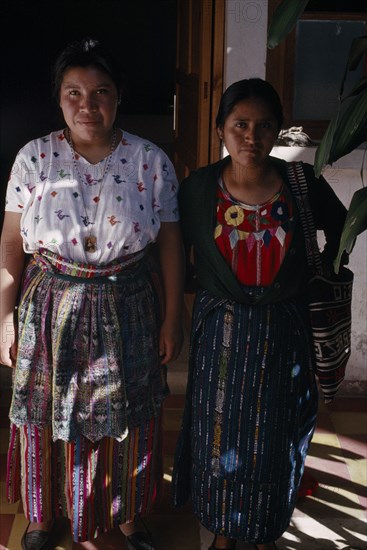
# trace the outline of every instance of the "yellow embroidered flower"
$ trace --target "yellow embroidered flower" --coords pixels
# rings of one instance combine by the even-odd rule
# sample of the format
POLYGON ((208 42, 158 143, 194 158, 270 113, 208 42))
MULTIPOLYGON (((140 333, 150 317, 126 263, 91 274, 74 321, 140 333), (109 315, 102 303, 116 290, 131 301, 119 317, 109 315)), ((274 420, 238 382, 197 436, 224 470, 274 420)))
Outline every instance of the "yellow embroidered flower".
POLYGON ((246 240, 251 234, 252 233, 240 230, 237 230, 238 236, 240 240, 246 240))
POLYGON ((214 239, 217 239, 222 233, 223 226, 219 224, 218 224, 215 229, 214 234, 214 239))
POLYGON ((237 226, 238 226, 243 222, 244 218, 244 214, 242 208, 236 205, 232 205, 226 210, 225 215, 225 219, 228 225, 237 226))

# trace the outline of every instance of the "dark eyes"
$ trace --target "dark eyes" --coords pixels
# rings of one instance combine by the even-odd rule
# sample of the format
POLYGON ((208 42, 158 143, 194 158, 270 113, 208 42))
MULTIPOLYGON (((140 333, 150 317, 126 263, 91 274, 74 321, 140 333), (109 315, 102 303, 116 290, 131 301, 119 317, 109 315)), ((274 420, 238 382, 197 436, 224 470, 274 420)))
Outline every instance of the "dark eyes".
MULTIPOLYGON (((258 123, 257 127, 264 129, 268 129, 272 128, 272 123, 269 121, 265 121, 258 123)), ((244 129, 248 127, 248 123, 246 122, 237 122, 236 125, 237 129, 238 128, 244 129)))
MULTIPOLYGON (((109 92, 109 90, 105 88, 99 88, 101 89, 97 89, 95 93, 97 94, 95 95, 101 95, 108 94, 109 92)), ((69 92, 68 92, 70 96, 76 96, 80 95, 80 91, 78 90, 69 90, 69 92)))

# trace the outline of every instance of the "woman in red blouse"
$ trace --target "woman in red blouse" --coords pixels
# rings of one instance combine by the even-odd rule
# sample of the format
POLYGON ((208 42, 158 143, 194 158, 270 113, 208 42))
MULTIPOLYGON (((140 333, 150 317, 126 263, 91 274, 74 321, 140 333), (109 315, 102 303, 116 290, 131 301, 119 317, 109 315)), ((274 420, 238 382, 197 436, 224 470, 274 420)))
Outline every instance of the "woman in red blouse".
MULTIPOLYGON (((296 502, 309 446, 315 428, 318 398, 307 306, 304 298, 307 281, 307 260, 305 242, 297 206, 288 183, 286 162, 270 156, 283 121, 282 104, 274 88, 263 80, 255 78, 234 83, 224 92, 217 117, 217 132, 228 153, 223 160, 193 172, 182 182, 179 194, 180 215, 187 250, 192 249, 197 290, 193 311, 190 360, 187 396, 181 435, 177 446, 173 480, 175 505, 182 505, 191 493, 194 511, 202 525, 215 535, 210 549, 233 549, 238 539, 254 544, 255 550, 274 550, 276 541, 288 527, 296 502)), ((331 265, 337 251, 346 211, 324 178, 316 179, 311 166, 304 164, 310 203, 317 228, 324 230, 326 241, 322 259, 331 265)))

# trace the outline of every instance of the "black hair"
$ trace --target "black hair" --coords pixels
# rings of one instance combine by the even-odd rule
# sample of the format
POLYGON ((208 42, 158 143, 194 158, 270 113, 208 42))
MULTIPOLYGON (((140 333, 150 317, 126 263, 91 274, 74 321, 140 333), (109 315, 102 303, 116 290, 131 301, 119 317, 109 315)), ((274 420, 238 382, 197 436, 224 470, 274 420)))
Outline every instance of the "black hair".
POLYGON ((269 106, 277 121, 279 131, 282 126, 284 117, 282 105, 278 94, 272 85, 260 78, 250 78, 241 80, 234 83, 227 88, 222 96, 220 103, 216 120, 216 127, 219 128, 223 127, 225 121, 232 111, 238 102, 248 99, 253 98, 259 99, 265 102, 269 106))
POLYGON ((61 84, 66 71, 74 67, 86 67, 92 65, 107 73, 114 83, 117 89, 119 99, 122 91, 122 76, 115 60, 110 53, 105 50, 99 41, 91 38, 84 38, 84 39, 70 43, 61 53, 58 57, 55 63, 53 73, 53 80, 52 85, 54 98, 59 102, 61 84))

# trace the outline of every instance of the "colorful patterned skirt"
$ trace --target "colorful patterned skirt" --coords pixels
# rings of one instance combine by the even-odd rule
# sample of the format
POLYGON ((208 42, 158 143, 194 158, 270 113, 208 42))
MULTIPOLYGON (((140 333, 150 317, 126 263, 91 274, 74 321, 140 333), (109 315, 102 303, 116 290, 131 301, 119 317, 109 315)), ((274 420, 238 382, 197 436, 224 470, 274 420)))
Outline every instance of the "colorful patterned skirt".
POLYGON ((182 430, 176 452, 173 481, 175 506, 183 505, 191 493, 194 511, 200 522, 213 533, 248 542, 263 543, 274 541, 287 529, 294 509, 305 460, 316 423, 318 395, 312 360, 305 305, 297 300, 273 304, 249 306, 214 297, 205 291, 198 291, 194 307, 191 342, 189 378, 182 430))
POLYGON ((7 484, 8 498, 12 503, 21 497, 26 517, 32 521, 45 521, 58 516, 67 516, 71 519, 74 541, 88 540, 117 525, 148 513, 161 491, 162 475, 161 440, 161 407, 168 390, 165 369, 160 365, 158 344, 161 313, 159 278, 151 257, 143 255, 99 269, 94 266, 72 264, 51 254, 36 254, 26 268, 19 307, 19 328, 17 365, 14 371, 12 404, 10 409, 11 433, 8 457, 7 484))

